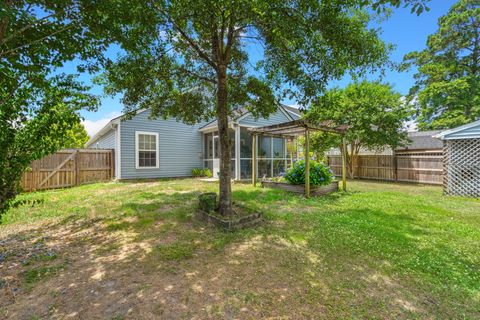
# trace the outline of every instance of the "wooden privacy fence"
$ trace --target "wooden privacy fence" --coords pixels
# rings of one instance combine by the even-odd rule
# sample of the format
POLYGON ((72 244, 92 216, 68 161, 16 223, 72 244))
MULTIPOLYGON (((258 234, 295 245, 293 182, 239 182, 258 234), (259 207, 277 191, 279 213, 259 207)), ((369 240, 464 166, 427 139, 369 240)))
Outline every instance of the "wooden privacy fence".
POLYGON ((85 149, 69 149, 62 150, 38 160, 33 161, 30 165, 31 169, 24 173, 21 180, 21 186, 24 191, 31 191, 43 189, 49 189, 76 186, 85 183, 111 180, 114 176, 114 157, 113 150, 85 149))
MULTIPOLYGON (((354 174, 355 178, 371 179, 393 181, 411 182, 442 185, 443 181, 443 156, 442 152, 410 152, 406 153, 398 153, 394 155, 359 155, 354 166, 354 174)), ((341 175, 341 155, 328 156, 328 164, 337 176, 341 175)))

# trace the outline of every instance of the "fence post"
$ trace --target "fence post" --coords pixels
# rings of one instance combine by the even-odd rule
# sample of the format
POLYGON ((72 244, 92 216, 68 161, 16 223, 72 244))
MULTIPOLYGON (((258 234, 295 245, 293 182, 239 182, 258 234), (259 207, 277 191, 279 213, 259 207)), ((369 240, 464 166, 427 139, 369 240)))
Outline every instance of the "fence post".
POLYGON ((395 150, 393 150, 393 154, 394 170, 394 181, 397 182, 398 180, 398 162, 397 155, 395 150))
POLYGON ((75 174, 75 186, 78 186, 80 183, 80 162, 79 164, 80 153, 78 149, 74 152, 76 153, 74 158, 75 174))
POLYGON ((347 185, 346 179, 347 172, 346 174, 347 168, 346 169, 347 155, 347 145, 345 135, 342 138, 342 146, 343 150, 342 155, 342 191, 347 191, 347 185))
POLYGON ((115 152, 112 148, 110 155, 110 166, 111 168, 110 179, 113 179, 115 175, 115 156, 114 152, 115 152))

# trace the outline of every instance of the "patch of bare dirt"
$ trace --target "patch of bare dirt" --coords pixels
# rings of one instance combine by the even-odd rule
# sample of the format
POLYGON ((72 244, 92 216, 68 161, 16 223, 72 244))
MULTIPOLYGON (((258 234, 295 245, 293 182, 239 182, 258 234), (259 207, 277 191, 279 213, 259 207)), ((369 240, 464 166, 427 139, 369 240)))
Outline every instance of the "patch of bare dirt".
MULTIPOLYGON (((141 238, 139 232, 128 229, 110 233, 101 220, 52 225, 1 239, 0 250, 4 255, 0 263, 0 317, 7 319, 149 319, 310 319, 347 317, 349 306, 369 300, 385 302, 385 310, 377 311, 376 315, 400 315, 407 310, 421 314, 422 310, 413 298, 402 293, 402 286, 395 280, 367 269, 344 272, 333 270, 323 257, 308 250, 305 243, 288 241, 278 236, 253 235, 234 242, 216 251, 194 237, 191 241, 196 250, 182 260, 173 256, 166 260, 155 254, 156 247, 178 243, 178 234, 170 230, 162 231, 166 221, 158 220, 147 231, 156 232, 155 237, 141 238), (350 277, 352 282, 360 281, 361 287, 341 288, 335 284, 343 277, 350 277), (38 279, 29 279, 33 271, 46 269, 52 272, 40 275, 38 279)), ((199 235, 209 230, 187 222, 179 226, 183 231, 199 235)), ((136 223, 132 218, 126 218, 125 223, 136 223)))

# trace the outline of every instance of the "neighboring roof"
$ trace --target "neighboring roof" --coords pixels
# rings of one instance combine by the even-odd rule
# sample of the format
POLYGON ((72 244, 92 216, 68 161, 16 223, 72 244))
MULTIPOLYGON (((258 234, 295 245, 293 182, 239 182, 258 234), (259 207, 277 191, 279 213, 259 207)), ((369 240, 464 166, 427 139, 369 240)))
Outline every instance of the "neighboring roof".
POLYGON ((480 120, 478 120, 459 127, 444 131, 436 135, 435 138, 444 140, 465 139, 473 139, 480 138, 480 120))
POLYGON ((443 145, 442 141, 434 137, 435 135, 439 134, 442 130, 432 130, 428 131, 409 132, 408 137, 411 141, 407 147, 400 147, 396 150, 423 150, 438 149, 442 149, 443 145))

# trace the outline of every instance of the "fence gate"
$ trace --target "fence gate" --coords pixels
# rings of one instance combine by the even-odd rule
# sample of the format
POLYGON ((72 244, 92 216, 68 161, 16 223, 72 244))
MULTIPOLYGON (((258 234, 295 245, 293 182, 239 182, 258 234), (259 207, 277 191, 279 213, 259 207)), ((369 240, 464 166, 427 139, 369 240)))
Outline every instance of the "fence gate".
POLYGON ((30 170, 24 173, 21 180, 21 186, 24 191, 69 187, 79 185, 83 183, 111 180, 114 176, 114 159, 113 150, 83 149, 69 149, 62 150, 38 160, 33 161, 30 166, 30 170))

